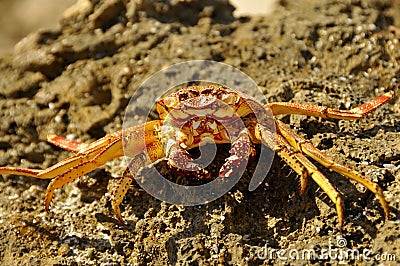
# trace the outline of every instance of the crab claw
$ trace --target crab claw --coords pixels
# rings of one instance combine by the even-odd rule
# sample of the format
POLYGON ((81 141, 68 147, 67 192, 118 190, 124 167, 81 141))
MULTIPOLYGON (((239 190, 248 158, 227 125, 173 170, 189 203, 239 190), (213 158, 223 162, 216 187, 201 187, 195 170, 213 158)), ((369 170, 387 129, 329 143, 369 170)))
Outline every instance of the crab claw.
POLYGON ((246 130, 244 130, 238 135, 240 136, 233 141, 233 146, 230 150, 231 156, 226 159, 224 163, 219 172, 219 177, 229 177, 235 173, 242 172, 247 165, 248 161, 254 158, 256 152, 251 142, 248 134, 246 130))
POLYGON ((173 145, 170 150, 168 157, 168 165, 174 169, 174 171, 181 173, 186 173, 194 176, 199 179, 208 178, 210 176, 209 172, 191 158, 188 152, 177 145, 173 145))

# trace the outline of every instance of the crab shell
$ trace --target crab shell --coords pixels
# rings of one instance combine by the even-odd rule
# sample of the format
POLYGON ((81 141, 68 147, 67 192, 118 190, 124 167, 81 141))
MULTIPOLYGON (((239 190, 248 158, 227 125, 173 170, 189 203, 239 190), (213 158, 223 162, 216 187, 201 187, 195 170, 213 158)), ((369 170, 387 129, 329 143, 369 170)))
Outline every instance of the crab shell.
MULTIPOLYGON (((156 107, 160 117, 164 122, 164 135, 170 128, 179 128, 181 136, 170 136, 179 140, 183 148, 191 148, 199 146, 202 139, 209 137, 217 144, 226 143, 230 143, 238 137, 239 133, 250 125, 244 124, 242 118, 250 114, 265 112, 265 108, 259 104, 254 99, 249 96, 220 85, 209 85, 207 86, 192 86, 184 88, 159 100, 156 107)), ((258 142, 254 136, 253 137, 254 142, 258 142)))

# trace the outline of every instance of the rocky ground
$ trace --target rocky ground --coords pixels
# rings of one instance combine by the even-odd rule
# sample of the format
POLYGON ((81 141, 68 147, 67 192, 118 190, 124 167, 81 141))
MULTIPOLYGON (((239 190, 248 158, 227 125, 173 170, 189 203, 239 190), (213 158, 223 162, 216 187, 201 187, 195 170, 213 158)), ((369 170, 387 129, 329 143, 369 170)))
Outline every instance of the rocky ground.
MULTIPOLYGON (((399 93, 400 65, 400 5, 394 1, 280 1, 273 14, 263 17, 234 17, 232 5, 222 0, 165 1, 79 0, 74 6, 65 11, 59 27, 32 33, 18 43, 13 54, 0 57, 0 165, 45 169, 72 154, 46 143, 46 134, 53 133, 89 142, 122 128, 124 110, 131 96, 142 82, 153 73, 171 64, 196 59, 220 61, 238 68, 254 79, 269 101, 285 101, 326 105, 336 108, 348 109, 388 91, 399 93)), ((186 207, 161 202, 143 191, 128 193, 122 208, 128 226, 123 226, 114 218, 109 200, 111 190, 123 170, 123 160, 112 160, 103 168, 70 183, 56 191, 50 214, 45 214, 43 200, 48 181, 25 177, 3 175, 0 180, 0 260, 3 265, 243 265, 340 263, 340 252, 365 253, 371 260, 354 257, 345 261, 349 263, 372 265, 383 263, 395 265, 395 261, 381 261, 396 256, 395 260, 400 263, 400 172, 398 167, 400 159, 400 101, 397 95, 387 104, 360 121, 324 120, 299 116, 284 116, 279 118, 336 160, 361 172, 380 185, 390 206, 392 220, 385 221, 381 207, 374 194, 317 164, 344 197, 346 222, 342 232, 338 231, 336 208, 312 180, 303 196, 299 194, 296 174, 277 157, 265 182, 253 192, 246 190, 253 165, 249 166, 241 181, 226 195, 205 205, 186 207), (313 250, 319 258, 301 258, 304 250, 313 250), (281 249, 287 251, 280 258, 276 252, 281 249), (323 251, 330 248, 334 251, 330 256, 323 251)), ((222 154, 227 154, 227 147, 222 147, 222 154)))

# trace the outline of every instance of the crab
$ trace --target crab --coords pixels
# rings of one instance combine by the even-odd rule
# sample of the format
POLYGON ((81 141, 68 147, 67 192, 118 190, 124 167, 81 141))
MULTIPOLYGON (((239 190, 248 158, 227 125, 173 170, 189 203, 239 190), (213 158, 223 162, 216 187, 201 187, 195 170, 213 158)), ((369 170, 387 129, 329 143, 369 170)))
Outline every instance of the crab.
POLYGON ((310 157, 323 166, 359 183, 376 195, 383 209, 386 219, 390 217, 389 207, 380 186, 354 170, 336 162, 314 146, 311 142, 296 133, 288 126, 275 117, 279 115, 288 114, 306 115, 323 118, 344 119, 360 119, 390 100, 393 96, 393 92, 388 92, 363 104, 348 110, 335 109, 323 106, 285 102, 270 103, 263 105, 247 95, 221 85, 209 85, 205 86, 191 86, 183 88, 159 100, 156 104, 160 119, 151 121, 110 134, 89 144, 71 140, 52 134, 47 137, 48 142, 76 154, 44 170, 10 167, 0 167, 0 174, 30 176, 42 179, 52 179, 47 188, 44 204, 47 213, 55 190, 79 177, 88 173, 105 164, 108 160, 128 154, 132 158, 129 164, 130 172, 127 167, 112 194, 111 203, 114 214, 121 223, 125 223, 121 215, 120 206, 130 186, 140 169, 161 159, 166 159, 170 167, 179 173, 198 178, 210 178, 210 174, 201 165, 191 158, 188 150, 202 145, 201 140, 206 137, 211 138, 216 144, 231 143, 230 155, 220 169, 219 175, 226 178, 246 168, 248 159, 255 156, 254 144, 261 144, 272 150, 300 176, 299 187, 301 195, 305 190, 310 176, 328 196, 335 205, 338 217, 338 227, 342 229, 344 222, 343 204, 342 197, 330 182, 306 156, 310 157), (271 116, 256 117, 261 109, 271 112, 271 116), (143 142, 131 142, 141 138, 143 142), (238 123, 243 123, 245 127, 240 127, 238 123))

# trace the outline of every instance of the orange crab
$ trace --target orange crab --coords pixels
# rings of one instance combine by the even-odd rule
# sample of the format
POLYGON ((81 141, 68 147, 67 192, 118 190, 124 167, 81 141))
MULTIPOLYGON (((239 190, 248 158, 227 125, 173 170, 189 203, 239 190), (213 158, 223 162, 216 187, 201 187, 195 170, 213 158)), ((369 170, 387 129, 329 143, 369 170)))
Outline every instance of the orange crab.
POLYGON ((160 119, 130 128, 123 134, 122 130, 106 136, 90 144, 83 143, 54 135, 48 135, 48 142, 75 153, 74 155, 44 170, 9 167, 0 167, 0 174, 10 174, 28 176, 44 179, 52 179, 48 186, 44 200, 45 209, 48 213, 54 191, 69 182, 96 169, 111 159, 128 154, 133 158, 130 162, 130 170, 125 171, 112 195, 112 208, 118 220, 124 224, 119 207, 135 175, 141 168, 165 157, 171 167, 176 168, 177 172, 188 174, 200 178, 208 178, 208 173, 189 156, 188 150, 201 145, 201 138, 210 137, 216 143, 232 143, 231 156, 227 158, 220 171, 220 176, 228 177, 240 169, 246 167, 248 158, 255 155, 253 144, 263 144, 277 153, 300 177, 300 192, 304 193, 309 176, 323 189, 336 206, 339 228, 342 228, 344 221, 342 198, 326 177, 307 159, 306 154, 324 166, 363 185, 377 196, 387 219, 390 215, 389 208, 382 191, 378 184, 347 167, 335 162, 305 139, 294 132, 285 124, 275 118, 276 115, 287 114, 298 114, 324 118, 347 119, 360 119, 394 97, 392 92, 388 92, 357 107, 347 110, 332 109, 328 107, 284 102, 270 103, 263 106, 249 96, 219 85, 210 85, 206 86, 192 86, 184 88, 163 98, 156 103, 160 119), (272 112, 272 117, 262 117, 267 123, 260 123, 254 116, 259 107, 272 112), (125 145, 129 139, 143 139, 143 142, 137 142, 129 147, 125 145), (245 125, 245 129, 236 126, 239 120, 245 125), (236 136, 233 140, 232 134, 236 136))

